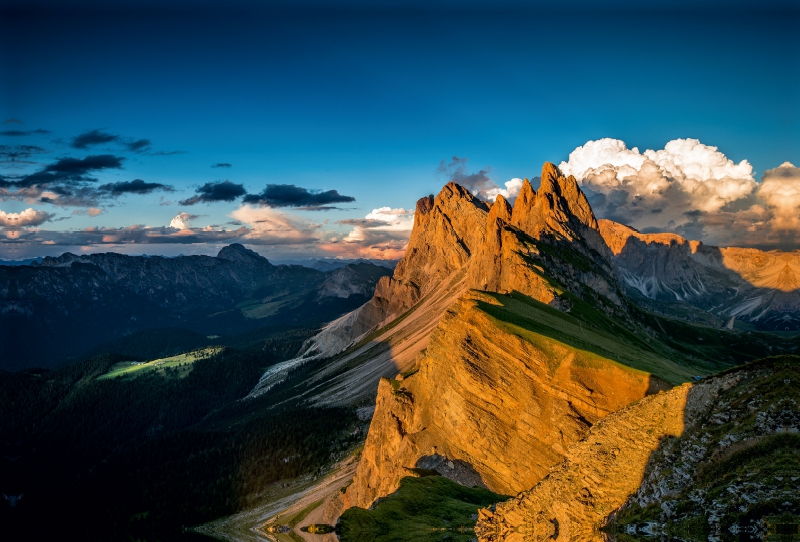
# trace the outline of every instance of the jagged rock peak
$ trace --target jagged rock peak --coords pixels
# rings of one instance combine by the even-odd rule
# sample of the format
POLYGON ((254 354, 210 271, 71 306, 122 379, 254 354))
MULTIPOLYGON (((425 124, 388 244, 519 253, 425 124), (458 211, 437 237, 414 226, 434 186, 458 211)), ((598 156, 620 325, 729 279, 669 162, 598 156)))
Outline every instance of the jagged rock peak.
POLYGON ((432 194, 425 197, 419 199, 416 204, 416 213, 423 215, 428 214, 433 207, 434 200, 434 196, 432 194))
POLYGON ((538 193, 540 197, 547 194, 551 194, 556 197, 552 199, 548 198, 552 204, 557 205, 556 199, 560 199, 565 208, 583 224, 594 229, 598 228, 597 220, 585 195, 580 188, 576 180, 572 175, 565 177, 555 165, 549 162, 545 162, 542 171, 540 188, 538 193))
POLYGON ((512 207, 502 195, 498 194, 495 201, 490 210, 489 215, 489 221, 499 218, 507 222, 511 222, 512 207))
POLYGON ((554 164, 547 162, 543 165, 540 190, 535 193, 529 183, 524 181, 512 213, 512 223, 533 237, 538 238, 542 233, 553 232, 564 235, 571 240, 585 235, 587 229, 598 230, 597 221, 587 199, 573 176, 565 177, 554 164))
POLYGON ((536 199, 536 193, 532 187, 529 180, 525 178, 515 201, 513 214, 519 215, 528 213, 530 209, 534 206, 536 199))
POLYGON ((82 262, 87 261, 82 257, 69 252, 66 252, 57 257, 48 256, 42 259, 40 266, 45 267, 70 267, 72 263, 77 261, 82 262))
POLYGON ((235 243, 222 248, 216 256, 218 259, 222 259, 234 262, 259 262, 269 264, 268 260, 254 251, 249 249, 238 243, 235 243))

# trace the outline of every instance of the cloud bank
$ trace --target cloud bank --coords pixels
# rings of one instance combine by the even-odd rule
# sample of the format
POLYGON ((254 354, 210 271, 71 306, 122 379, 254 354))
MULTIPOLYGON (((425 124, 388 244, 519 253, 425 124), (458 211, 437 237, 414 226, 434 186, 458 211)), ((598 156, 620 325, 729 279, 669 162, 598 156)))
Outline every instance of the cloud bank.
POLYGON ((205 184, 196 190, 196 195, 179 202, 182 205, 194 205, 198 203, 231 202, 246 194, 243 184, 237 184, 225 179, 225 181, 210 182, 205 184))
POLYGON ((337 190, 315 191, 289 184, 268 184, 260 194, 248 194, 243 199, 244 204, 255 204, 265 207, 295 207, 301 210, 328 210, 336 208, 330 204, 354 202, 356 198, 340 194, 337 190))
POLYGON ((328 237, 320 246, 323 250, 341 257, 360 257, 374 259, 400 259, 404 254, 413 225, 413 212, 402 208, 392 208, 388 206, 374 209, 363 218, 339 220, 336 224, 354 227, 347 235, 328 237))
POLYGON ((788 163, 766 172, 760 184, 754 177, 752 166, 745 159, 736 164, 715 147, 706 145, 695 139, 676 139, 666 144, 664 149, 639 151, 636 147, 629 149, 623 141, 607 138, 588 142, 574 150, 559 166, 563 173, 575 176, 582 185, 597 215, 627 224, 644 232, 670 231, 711 244, 753 246, 783 245, 793 243, 800 239, 800 224, 792 219, 797 216, 800 199, 800 183, 796 168, 788 163))
POLYGON ((0 209, 0 226, 8 228, 14 228, 38 226, 54 218, 55 214, 29 208, 19 213, 6 213, 0 209))

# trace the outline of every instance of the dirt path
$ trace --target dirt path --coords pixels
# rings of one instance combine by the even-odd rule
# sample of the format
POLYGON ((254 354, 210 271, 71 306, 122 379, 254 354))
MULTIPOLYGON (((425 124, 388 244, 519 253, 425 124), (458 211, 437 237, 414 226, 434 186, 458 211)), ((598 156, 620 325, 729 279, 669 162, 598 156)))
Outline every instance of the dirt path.
MULTIPOLYGON (((314 481, 307 477, 301 478, 291 487, 276 492, 274 498, 261 506, 210 522, 194 529, 194 531, 221 540, 232 542, 257 542, 276 541, 271 536, 259 530, 261 526, 272 521, 276 516, 295 513, 313 502, 326 499, 348 483, 353 478, 358 461, 353 457, 338 465, 322 479, 314 481)), ((320 542, 337 541, 335 535, 310 535, 299 530, 301 526, 319 522, 325 507, 324 503, 296 525, 295 533, 309 542, 320 542)))

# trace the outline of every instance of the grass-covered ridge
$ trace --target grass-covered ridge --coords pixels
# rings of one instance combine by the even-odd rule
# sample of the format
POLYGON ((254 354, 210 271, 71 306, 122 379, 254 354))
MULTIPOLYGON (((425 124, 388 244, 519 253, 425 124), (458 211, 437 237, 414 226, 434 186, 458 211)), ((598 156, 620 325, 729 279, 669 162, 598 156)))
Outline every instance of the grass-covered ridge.
POLYGON ((115 363, 107 373, 99 377, 99 380, 125 377, 132 378, 148 373, 153 372, 166 377, 184 378, 192 369, 194 362, 200 359, 206 359, 219 353, 223 347, 209 347, 190 352, 145 362, 130 361, 115 363))
POLYGON ((642 337, 618 324, 579 300, 574 301, 573 310, 575 314, 560 311, 517 292, 510 295, 474 292, 478 298, 478 307, 489 316, 493 323, 503 331, 516 335, 546 352, 552 349, 551 345, 555 342, 575 350, 575 362, 589 366, 597 366, 607 363, 625 366, 658 376, 673 384, 686 381, 701 370, 704 374, 708 370, 701 367, 681 365, 659 352, 648 343, 649 337, 642 337))
POLYGON ((633 326, 626 322, 619 322, 576 296, 564 294, 571 308, 566 312, 556 309, 516 291, 509 294, 473 291, 479 309, 486 313, 499 328, 547 350, 552 340, 576 350, 578 361, 590 365, 601 363, 613 363, 655 375, 673 384, 689 381, 696 375, 707 375, 768 354, 769 337, 764 334, 739 333, 670 320, 643 313, 638 315, 645 325, 633 326))
POLYGON ((456 542, 466 542, 475 538, 474 529, 478 509, 509 498, 482 488, 467 488, 440 476, 426 476, 421 478, 409 477, 401 479, 399 490, 375 503, 370 511, 360 508, 350 508, 341 517, 339 525, 340 542, 432 542, 444 539, 456 542))

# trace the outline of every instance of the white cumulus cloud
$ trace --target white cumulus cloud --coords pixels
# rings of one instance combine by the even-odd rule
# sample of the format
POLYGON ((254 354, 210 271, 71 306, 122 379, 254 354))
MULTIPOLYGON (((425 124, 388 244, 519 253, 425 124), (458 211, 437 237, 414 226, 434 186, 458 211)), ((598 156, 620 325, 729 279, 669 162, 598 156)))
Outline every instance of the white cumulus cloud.
POLYGON ((575 176, 581 184, 598 216, 625 223, 643 231, 672 231, 713 244, 767 245, 786 242, 800 233, 800 220, 797 215, 800 202, 800 170, 788 163, 766 172, 761 183, 755 180, 752 165, 746 159, 736 163, 713 146, 706 145, 695 139, 676 139, 666 144, 664 149, 639 151, 636 147, 628 148, 624 141, 606 138, 588 142, 575 149, 559 167, 566 174, 575 176))
POLYGON ((56 215, 43 211, 29 208, 19 213, 6 213, 0 209, 0 226, 8 228, 14 228, 38 226, 52 219, 56 215))
POLYGON ((770 222, 771 230, 778 236, 791 235, 800 231, 800 169, 786 161, 778 167, 766 171, 761 184, 758 189, 757 194, 765 203, 771 213, 770 222))

